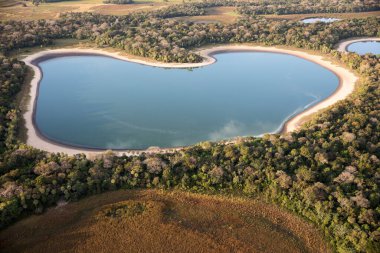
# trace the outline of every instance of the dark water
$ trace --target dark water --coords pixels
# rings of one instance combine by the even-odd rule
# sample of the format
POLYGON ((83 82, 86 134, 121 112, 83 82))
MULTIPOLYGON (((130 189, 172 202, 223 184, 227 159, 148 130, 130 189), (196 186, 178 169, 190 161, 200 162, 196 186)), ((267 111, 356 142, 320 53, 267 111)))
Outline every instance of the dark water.
POLYGON ((302 20, 301 21, 301 22, 306 23, 306 24, 320 22, 329 23, 337 21, 341 20, 340 19, 334 18, 307 18, 302 20))
POLYGON ((328 97, 338 86, 338 78, 331 72, 316 64, 297 57, 283 54, 250 52, 216 54, 217 63, 204 67, 191 70, 183 69, 169 69, 146 66, 101 56, 74 56, 54 58, 40 63, 43 72, 36 112, 36 123, 42 133, 52 139, 69 144, 105 148, 146 148, 150 146, 169 147, 187 145, 207 140, 217 140, 239 136, 256 135, 276 131, 290 115, 303 110, 307 106, 328 97))
POLYGON ((364 55, 368 53, 371 53, 376 55, 380 54, 380 41, 364 41, 362 42, 357 42, 350 44, 347 48, 348 51, 357 53, 360 55, 364 55))

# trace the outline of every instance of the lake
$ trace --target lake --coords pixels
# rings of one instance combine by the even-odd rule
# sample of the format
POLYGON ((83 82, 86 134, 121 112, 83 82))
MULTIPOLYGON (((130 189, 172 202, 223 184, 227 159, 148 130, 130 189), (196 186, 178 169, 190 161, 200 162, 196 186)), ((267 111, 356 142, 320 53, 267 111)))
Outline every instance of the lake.
POLYGON ((358 53, 360 55, 364 55, 368 53, 371 53, 376 55, 380 54, 380 41, 362 41, 360 42, 355 42, 351 44, 348 45, 347 50, 347 51, 352 52, 358 53))
POLYGON ((335 91, 339 84, 339 79, 335 74, 317 64, 291 55, 262 52, 236 52, 215 54, 217 62, 208 66, 192 69, 159 68, 123 61, 109 57, 84 55, 53 58, 39 63, 43 74, 35 110, 35 124, 44 136, 55 141, 76 146, 99 148, 118 148, 143 149, 151 146, 170 147, 189 145, 208 140, 215 141, 238 136, 254 136, 279 130, 286 119, 327 97, 335 91))
POLYGON ((340 19, 334 18, 307 18, 300 21, 307 24, 319 22, 329 23, 337 21, 341 20, 340 19))

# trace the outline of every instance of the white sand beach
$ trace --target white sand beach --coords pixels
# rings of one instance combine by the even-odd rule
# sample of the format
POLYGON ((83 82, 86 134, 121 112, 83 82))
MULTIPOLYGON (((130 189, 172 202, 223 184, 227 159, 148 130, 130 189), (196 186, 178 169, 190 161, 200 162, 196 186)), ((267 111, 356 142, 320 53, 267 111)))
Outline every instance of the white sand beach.
MULTIPOLYGON (((77 48, 67 49, 58 49, 42 51, 28 56, 24 59, 25 63, 32 68, 34 72, 34 76, 31 82, 30 97, 31 98, 27 106, 28 110, 24 114, 25 123, 27 131, 27 144, 42 150, 50 152, 61 152, 71 155, 81 153, 88 155, 94 155, 104 153, 104 150, 83 149, 60 144, 49 140, 42 136, 35 127, 33 121, 36 100, 38 95, 38 89, 42 74, 38 66, 38 62, 51 57, 57 56, 91 54, 102 55, 116 58, 122 60, 158 67, 179 68, 191 68, 209 65, 217 61, 212 56, 213 54, 224 52, 249 51, 268 52, 288 54, 303 58, 318 64, 328 69, 334 73, 339 77, 340 83, 336 91, 327 98, 289 119, 283 126, 282 132, 289 132, 297 130, 303 121, 304 117, 309 116, 327 107, 332 105, 338 101, 344 99, 353 92, 357 77, 350 71, 327 60, 322 56, 312 54, 300 51, 270 47, 242 45, 228 45, 224 46, 218 46, 210 48, 197 50, 197 53, 204 57, 204 61, 200 63, 163 63, 146 61, 123 56, 118 53, 113 53, 97 49, 81 49, 77 48)), ((113 151, 118 154, 136 155, 142 152, 151 153, 160 153, 171 152, 182 148, 168 148, 166 149, 153 148, 139 151, 133 150, 121 150, 113 151)))

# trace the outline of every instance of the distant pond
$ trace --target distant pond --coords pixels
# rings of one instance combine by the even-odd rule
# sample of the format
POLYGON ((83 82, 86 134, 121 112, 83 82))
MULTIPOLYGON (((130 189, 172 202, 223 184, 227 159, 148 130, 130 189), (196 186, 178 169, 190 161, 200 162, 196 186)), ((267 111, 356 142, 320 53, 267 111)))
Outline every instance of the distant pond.
POLYGON ((301 22, 306 23, 306 24, 320 22, 329 23, 341 20, 342 19, 332 18, 305 18, 307 19, 302 19, 301 22))
POLYGON ((362 41, 360 42, 355 42, 351 44, 348 45, 347 50, 347 51, 352 52, 358 53, 360 55, 364 55, 368 53, 374 54, 376 55, 380 54, 380 41, 362 41))
POLYGON ((147 66, 103 56, 82 55, 53 58, 40 62, 43 75, 40 85, 35 114, 35 123, 42 135, 58 142, 82 147, 143 149, 152 146, 169 147, 189 145, 208 140, 214 141, 239 136, 253 136, 278 130, 289 117, 322 100, 334 92, 339 83, 338 77, 330 71, 315 63, 291 55, 262 52, 234 52, 216 54, 217 63, 208 66, 192 69, 172 69, 147 66))

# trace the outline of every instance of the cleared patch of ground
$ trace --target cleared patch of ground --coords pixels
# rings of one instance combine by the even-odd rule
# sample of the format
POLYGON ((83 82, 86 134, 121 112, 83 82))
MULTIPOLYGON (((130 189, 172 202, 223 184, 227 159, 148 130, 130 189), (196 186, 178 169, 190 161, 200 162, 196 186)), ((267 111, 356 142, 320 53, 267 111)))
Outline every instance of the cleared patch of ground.
POLYGON ((380 15, 380 11, 374 11, 372 12, 349 13, 331 13, 311 14, 301 14, 281 15, 261 15, 269 19, 286 20, 301 20, 306 18, 319 17, 339 18, 342 19, 358 18, 375 17, 379 17, 380 15))
POLYGON ((59 17, 59 13, 64 12, 75 11, 76 8, 72 6, 66 5, 47 4, 43 4, 37 7, 28 2, 25 6, 18 5, 10 7, 4 8, 0 8, 0 20, 27 20, 50 19, 54 19, 59 17))
POLYGON ((319 232, 311 225, 298 217, 272 205, 266 204, 260 201, 185 193, 186 192, 166 192, 154 190, 121 190, 90 197, 83 200, 59 207, 50 209, 42 215, 29 217, 0 232, 0 252, 7 252, 282 252, 330 252, 319 232))
POLYGON ((22 1, 8 0, 0 0, 0 7, 8 7, 20 5, 24 5, 26 4, 22 1))
POLYGON ((136 3, 138 4, 117 5, 101 5, 95 6, 89 9, 89 11, 96 13, 102 14, 115 15, 125 15, 133 12, 140 11, 149 11, 158 9, 169 5, 165 3, 136 3))
POLYGON ((182 2, 179 0, 170 0, 166 1, 160 0, 152 0, 148 1, 142 0, 135 0, 134 4, 121 5, 103 4, 103 0, 77 0, 46 3, 41 3, 38 7, 33 5, 30 1, 6 0, 0 0, 0 20, 26 20, 49 19, 54 19, 58 18, 60 13, 69 12, 84 12, 88 11, 97 13, 115 15, 124 15, 133 11, 152 10, 173 4, 182 2))
POLYGON ((236 22, 240 15, 235 12, 236 8, 234 7, 215 7, 211 8, 207 8, 206 11, 206 15, 202 16, 190 16, 174 18, 177 20, 189 21, 197 23, 232 23, 236 22))
MULTIPOLYGON (((121 5, 103 4, 103 0, 73 0, 49 3, 43 3, 36 7, 30 1, 10 0, 0 0, 0 20, 26 20, 49 19, 54 19, 58 18, 60 13, 73 11, 74 12, 84 12, 88 11, 102 14, 117 15, 124 15, 136 11, 148 11, 158 9, 173 4, 183 3, 181 0, 135 0, 133 4, 121 5)), ((194 22, 215 23, 232 23, 236 21, 239 16, 235 11, 235 7, 216 7, 212 8, 208 8, 206 16, 182 17, 176 19, 181 20, 186 20, 194 22)), ((308 14, 280 15, 263 15, 271 19, 276 19, 297 20, 310 17, 328 17, 347 18, 375 16, 380 16, 380 11, 375 12, 349 13, 308 14)))

